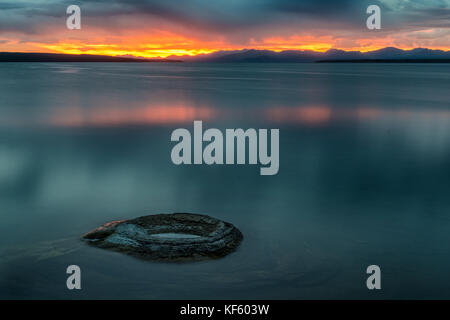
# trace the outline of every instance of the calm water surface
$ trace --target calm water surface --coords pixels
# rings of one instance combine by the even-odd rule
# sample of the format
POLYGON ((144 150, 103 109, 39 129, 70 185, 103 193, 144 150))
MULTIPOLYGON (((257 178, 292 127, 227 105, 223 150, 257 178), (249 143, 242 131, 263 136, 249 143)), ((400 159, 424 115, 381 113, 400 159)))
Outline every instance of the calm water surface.
POLYGON ((450 298, 450 70, 450 65, 378 64, 212 64, 2 63, 0 72, 0 298, 119 298, 172 299, 391 298, 450 298), (182 264, 154 263, 86 246, 78 240, 80 235, 108 221, 164 212, 191 212, 208 214, 235 224, 246 237, 238 251, 220 260, 182 264), (184 127, 192 130, 193 120, 203 120, 204 128, 280 128, 280 170, 277 176, 259 176, 259 166, 174 166, 170 159, 170 134, 175 128, 184 127), (75 263, 82 268, 82 291, 73 292, 65 289, 66 267, 75 263), (378 264, 382 271, 382 292, 370 292, 365 287, 367 265, 378 264))

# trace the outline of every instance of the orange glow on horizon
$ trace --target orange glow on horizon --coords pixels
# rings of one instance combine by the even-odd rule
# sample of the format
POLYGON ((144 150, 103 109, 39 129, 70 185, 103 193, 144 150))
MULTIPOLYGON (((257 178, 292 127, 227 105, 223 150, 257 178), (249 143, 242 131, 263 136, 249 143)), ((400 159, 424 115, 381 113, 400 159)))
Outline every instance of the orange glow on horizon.
MULTIPOLYGON (((41 52, 71 54, 85 54, 115 56, 130 56, 146 58, 160 58, 202 55, 222 51, 250 49, 267 50, 278 52, 288 50, 307 50, 322 52, 332 49, 367 52, 381 49, 387 47, 396 47, 400 49, 407 50, 419 47, 449 51, 450 46, 444 45, 449 42, 433 41, 423 42, 410 38, 421 33, 415 32, 397 36, 387 35, 383 37, 369 38, 356 37, 352 39, 330 35, 324 36, 318 36, 310 34, 304 35, 294 35, 285 37, 279 36, 268 36, 261 39, 250 38, 242 44, 232 43, 225 38, 219 37, 200 38, 194 35, 188 36, 168 31, 161 31, 141 32, 112 35, 91 30, 83 32, 83 37, 74 39, 67 33, 61 34, 57 40, 45 38, 45 35, 39 36, 39 40, 24 42, 11 35, 3 37, 3 42, 0 46, 0 51, 19 52, 41 52)), ((432 33, 433 29, 420 31, 428 34, 432 33)))
MULTIPOLYGON (((368 52, 382 49, 388 47, 394 47, 405 50, 411 50, 421 46, 402 47, 391 45, 375 45, 347 48, 341 48, 321 43, 295 46, 284 46, 268 47, 264 46, 244 47, 208 48, 174 49, 161 49, 141 50, 134 48, 121 48, 114 45, 76 45, 68 43, 60 43, 56 44, 39 44, 38 47, 47 50, 23 50, 23 52, 50 53, 73 54, 79 55, 80 54, 114 56, 132 56, 138 58, 161 58, 189 56, 195 56, 205 54, 209 54, 220 51, 243 50, 247 49, 264 50, 268 50, 276 52, 291 50, 325 52, 331 49, 350 51, 368 52)), ((439 47, 427 46, 428 49, 437 50, 450 51, 450 47, 439 47)))

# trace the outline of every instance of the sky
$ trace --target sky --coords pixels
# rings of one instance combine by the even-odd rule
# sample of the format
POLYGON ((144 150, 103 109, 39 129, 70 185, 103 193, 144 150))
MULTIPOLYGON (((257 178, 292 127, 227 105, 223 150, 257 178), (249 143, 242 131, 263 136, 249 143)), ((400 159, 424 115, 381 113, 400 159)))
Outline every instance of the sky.
POLYGON ((422 47, 433 49, 450 50, 450 0, 237 0, 0 0, 0 51, 17 52, 44 52, 151 57, 166 57, 174 55, 195 55, 223 50, 264 49, 277 51, 288 50, 313 50, 322 52, 331 49, 369 51, 391 46, 403 49, 422 47), (81 8, 81 30, 68 30, 66 26, 66 8, 73 3, 81 8), (381 30, 370 30, 366 28, 367 10, 368 5, 378 5, 381 9, 381 30))

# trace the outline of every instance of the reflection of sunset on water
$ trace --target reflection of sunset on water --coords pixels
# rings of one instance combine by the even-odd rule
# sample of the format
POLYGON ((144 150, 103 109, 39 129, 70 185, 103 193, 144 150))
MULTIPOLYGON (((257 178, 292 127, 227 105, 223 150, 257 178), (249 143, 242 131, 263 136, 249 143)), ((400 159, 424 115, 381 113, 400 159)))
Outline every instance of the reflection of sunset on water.
POLYGON ((197 119, 211 120, 217 112, 212 109, 207 107, 195 107, 189 106, 177 105, 175 106, 152 106, 141 108, 124 109, 101 107, 103 108, 85 110, 77 107, 60 109, 49 117, 48 122, 52 126, 73 127, 98 126, 146 125, 158 125, 184 123, 193 121, 197 119))
POLYGON ((436 110, 429 109, 425 110, 421 109, 417 110, 411 109, 397 109, 391 110, 380 108, 367 107, 353 108, 333 108, 321 106, 307 106, 303 107, 280 107, 268 108, 265 112, 265 118, 272 122, 283 124, 298 124, 314 126, 323 125, 333 121, 335 122, 340 121, 378 120, 384 120, 389 119, 394 121, 411 120, 411 118, 426 119, 450 119, 450 111, 435 109, 436 110))
POLYGON ((379 108, 357 108, 355 114, 357 119, 374 119, 387 118, 387 117, 399 120, 406 120, 410 121, 412 117, 425 120, 426 119, 450 119, 450 111, 437 109, 421 109, 417 110, 411 109, 403 109, 391 110, 379 108))
POLYGON ((322 126, 333 123, 366 121, 399 122, 415 120, 420 122, 427 121, 450 119, 450 111, 438 109, 399 109, 393 110, 371 107, 349 108, 334 108, 323 106, 286 107, 273 107, 265 108, 260 111, 253 109, 224 109, 207 106, 187 106, 180 103, 170 106, 154 105, 145 107, 121 108, 117 106, 95 108, 67 107, 56 109, 52 108, 35 118, 25 118, 21 116, 4 116, 0 121, 0 126, 5 127, 43 126, 62 127, 99 127, 140 125, 144 126, 159 125, 171 125, 191 123, 195 120, 217 122, 234 120, 238 121, 251 118, 269 122, 278 125, 322 126))
POLYGON ((268 109, 266 113, 267 118, 272 121, 282 123, 297 123, 311 125, 318 125, 323 124, 329 122, 332 112, 332 111, 329 107, 315 106, 309 107, 301 107, 297 108, 281 107, 277 107, 268 109))

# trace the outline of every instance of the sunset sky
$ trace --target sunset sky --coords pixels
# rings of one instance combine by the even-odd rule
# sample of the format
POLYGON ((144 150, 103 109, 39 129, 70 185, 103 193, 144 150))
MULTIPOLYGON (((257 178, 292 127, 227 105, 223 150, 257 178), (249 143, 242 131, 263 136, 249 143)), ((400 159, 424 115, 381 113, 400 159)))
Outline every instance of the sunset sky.
POLYGON ((248 48, 281 51, 290 49, 324 51, 333 48, 347 50, 368 51, 390 46, 406 49, 421 47, 450 50, 450 0, 339 0, 188 0, 0 0, 0 51, 19 52, 40 52, 101 54, 110 55, 131 55, 145 57, 167 57, 173 55, 193 55, 221 50, 234 50, 248 48), (371 4, 379 5, 382 13, 382 30, 367 30, 366 25, 366 8, 371 4), (67 30, 66 25, 66 8, 71 4, 80 5, 82 18, 82 30, 67 30))

